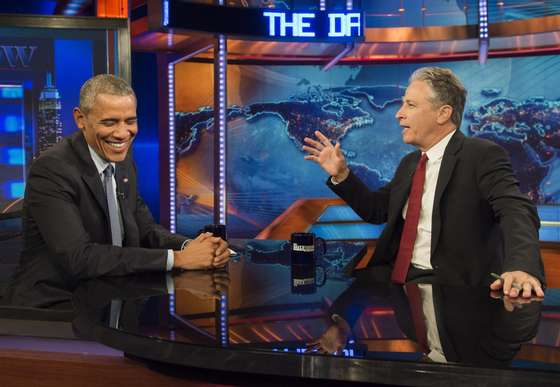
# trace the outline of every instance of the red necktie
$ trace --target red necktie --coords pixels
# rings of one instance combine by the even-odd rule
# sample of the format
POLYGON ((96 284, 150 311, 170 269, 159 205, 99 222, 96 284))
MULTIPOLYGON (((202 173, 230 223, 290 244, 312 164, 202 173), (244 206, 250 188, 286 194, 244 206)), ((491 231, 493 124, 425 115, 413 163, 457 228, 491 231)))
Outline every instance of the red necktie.
POLYGON ((420 290, 418 284, 410 283, 405 285, 407 297, 408 297, 412 319, 415 331, 417 343, 418 343, 424 353, 428 353, 429 349, 427 337, 427 331, 425 323, 420 290))
POLYGON ((405 282, 407 274, 410 264, 417 234, 417 230, 422 202, 422 196, 425 177, 426 163, 428 159, 427 155, 423 153, 419 161, 414 174, 411 189, 408 200, 408 206, 403 230, 401 238, 398 252, 391 278, 392 282, 401 284, 405 282))

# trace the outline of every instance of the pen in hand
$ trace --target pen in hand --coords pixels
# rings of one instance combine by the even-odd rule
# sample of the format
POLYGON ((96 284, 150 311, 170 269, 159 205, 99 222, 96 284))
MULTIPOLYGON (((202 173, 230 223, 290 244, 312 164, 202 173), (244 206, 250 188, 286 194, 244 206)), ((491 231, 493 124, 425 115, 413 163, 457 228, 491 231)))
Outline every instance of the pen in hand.
POLYGON ((491 272, 490 274, 494 279, 498 279, 503 281, 503 278, 499 275, 497 273, 491 272))

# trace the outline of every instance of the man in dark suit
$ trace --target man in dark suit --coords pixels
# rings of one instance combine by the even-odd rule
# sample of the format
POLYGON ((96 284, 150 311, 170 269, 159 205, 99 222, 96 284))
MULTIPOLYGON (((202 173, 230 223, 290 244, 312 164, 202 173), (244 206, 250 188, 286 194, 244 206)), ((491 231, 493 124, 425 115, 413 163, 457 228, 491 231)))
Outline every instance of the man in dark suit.
POLYGON ((23 213, 24 245, 19 265, 7 294, 10 303, 33 306, 36 299, 41 299, 44 306, 68 298, 65 289, 80 280, 107 275, 124 275, 129 273, 147 271, 168 271, 173 268, 192 269, 204 269, 224 266, 229 258, 227 242, 208 233, 203 234, 191 241, 184 237, 172 233, 155 223, 148 208, 137 191, 136 167, 128 151, 138 131, 136 112, 136 97, 129 85, 123 80, 111 75, 104 74, 93 77, 82 86, 80 93, 80 106, 74 109, 75 123, 80 130, 41 155, 31 166, 25 192, 23 213))
POLYGON ((400 330, 409 338, 417 343, 417 351, 424 354, 420 359, 427 361, 446 362, 456 362, 486 366, 508 366, 522 345, 534 338, 538 330, 541 312, 541 298, 529 299, 516 297, 512 299, 505 295, 501 301, 498 292, 489 293, 485 287, 448 286, 439 284, 411 283, 404 286, 393 284, 389 281, 392 269, 385 264, 360 270, 354 283, 338 297, 328 309, 332 322, 320 337, 309 344, 309 350, 315 350, 326 353, 336 353, 345 347, 354 330, 358 334, 359 329, 353 329, 365 310, 382 307, 391 309, 400 330))
POLYGON ((424 275, 434 275, 440 283, 474 285, 489 283, 493 290, 503 288, 504 293, 512 297, 530 297, 532 292, 543 297, 542 285, 544 274, 538 241, 539 218, 532 202, 520 192, 506 152, 496 144, 482 139, 465 137, 459 130, 466 98, 466 90, 456 76, 448 69, 433 67, 419 69, 413 74, 396 117, 402 128, 403 142, 416 146, 418 150, 407 155, 402 159, 391 182, 377 191, 370 191, 348 168, 339 143, 334 145, 320 132, 316 132, 317 140, 305 138, 306 159, 316 162, 331 176, 327 184, 355 210, 366 222, 387 224, 377 243, 374 257, 371 264, 390 262, 394 264, 392 280, 399 283, 424 275), (499 279, 490 280, 491 272, 502 273, 499 279))

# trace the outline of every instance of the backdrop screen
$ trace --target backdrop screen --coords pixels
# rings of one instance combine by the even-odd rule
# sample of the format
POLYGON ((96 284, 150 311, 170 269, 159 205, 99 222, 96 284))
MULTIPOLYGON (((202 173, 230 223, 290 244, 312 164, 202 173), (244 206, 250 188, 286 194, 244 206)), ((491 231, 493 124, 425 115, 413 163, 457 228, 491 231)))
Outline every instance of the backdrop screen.
MULTIPOLYGON (((252 237, 268 225, 298 199, 336 196, 325 185, 326 175, 316 164, 303 160, 302 139, 318 129, 332 139, 340 142, 350 166, 373 190, 390 181, 400 159, 415 148, 402 143, 401 130, 395 118, 411 72, 427 64, 381 64, 377 65, 337 65, 326 73, 318 66, 305 65, 285 66, 228 65, 228 131, 227 166, 228 234, 237 237, 252 237)), ((429 64, 451 68, 464 83, 469 93, 461 130, 467 135, 487 138, 503 146, 510 154, 523 191, 538 205, 543 220, 558 221, 560 197, 560 76, 560 58, 556 56, 491 59, 482 67, 477 61, 437 62, 429 64)), ((189 159, 203 162, 195 168, 213 170, 213 165, 207 139, 213 134, 212 105, 206 101, 187 111, 179 111, 176 116, 178 164, 178 184, 184 184, 179 193, 178 226, 180 232, 190 234, 200 228, 202 211, 206 211, 206 223, 212 222, 210 201, 199 198, 198 192, 213 192, 212 180, 208 178, 203 185, 198 177, 197 193, 190 187, 181 160, 189 159)), ((212 64, 190 63, 187 71, 209 70, 212 64)), ((207 84, 211 90, 211 76, 207 84)))
POLYGON ((72 115, 72 107, 79 105, 79 89, 82 83, 96 73, 106 72, 106 31, 70 30, 63 30, 35 28, 0 28, 0 212, 14 206, 18 200, 23 196, 27 171, 33 159, 67 135, 76 130, 72 115))

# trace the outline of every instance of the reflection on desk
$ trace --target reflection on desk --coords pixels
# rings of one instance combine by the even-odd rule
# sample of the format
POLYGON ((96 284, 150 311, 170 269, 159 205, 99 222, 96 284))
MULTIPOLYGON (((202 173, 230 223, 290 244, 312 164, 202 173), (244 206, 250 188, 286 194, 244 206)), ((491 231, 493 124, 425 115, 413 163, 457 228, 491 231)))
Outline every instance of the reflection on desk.
MULTIPOLYGON (((233 247, 242 254, 222 271, 179 272, 167 275, 160 273, 124 277, 102 278, 80 283, 72 292, 74 332, 81 338, 92 339, 140 358, 174 365, 259 374, 408 385, 451 382, 461 384, 494 383, 550 385, 560 377, 560 309, 557 289, 548 289, 544 300, 511 300, 491 293, 487 287, 471 288, 433 283, 423 283, 402 287, 389 282, 390 267, 371 267, 349 276, 344 265, 332 265, 327 272, 327 283, 313 294, 292 294, 290 283, 290 269, 282 243, 247 241, 233 247)), ((360 249, 350 246, 336 251, 354 251, 339 259, 351 262, 360 249)))

